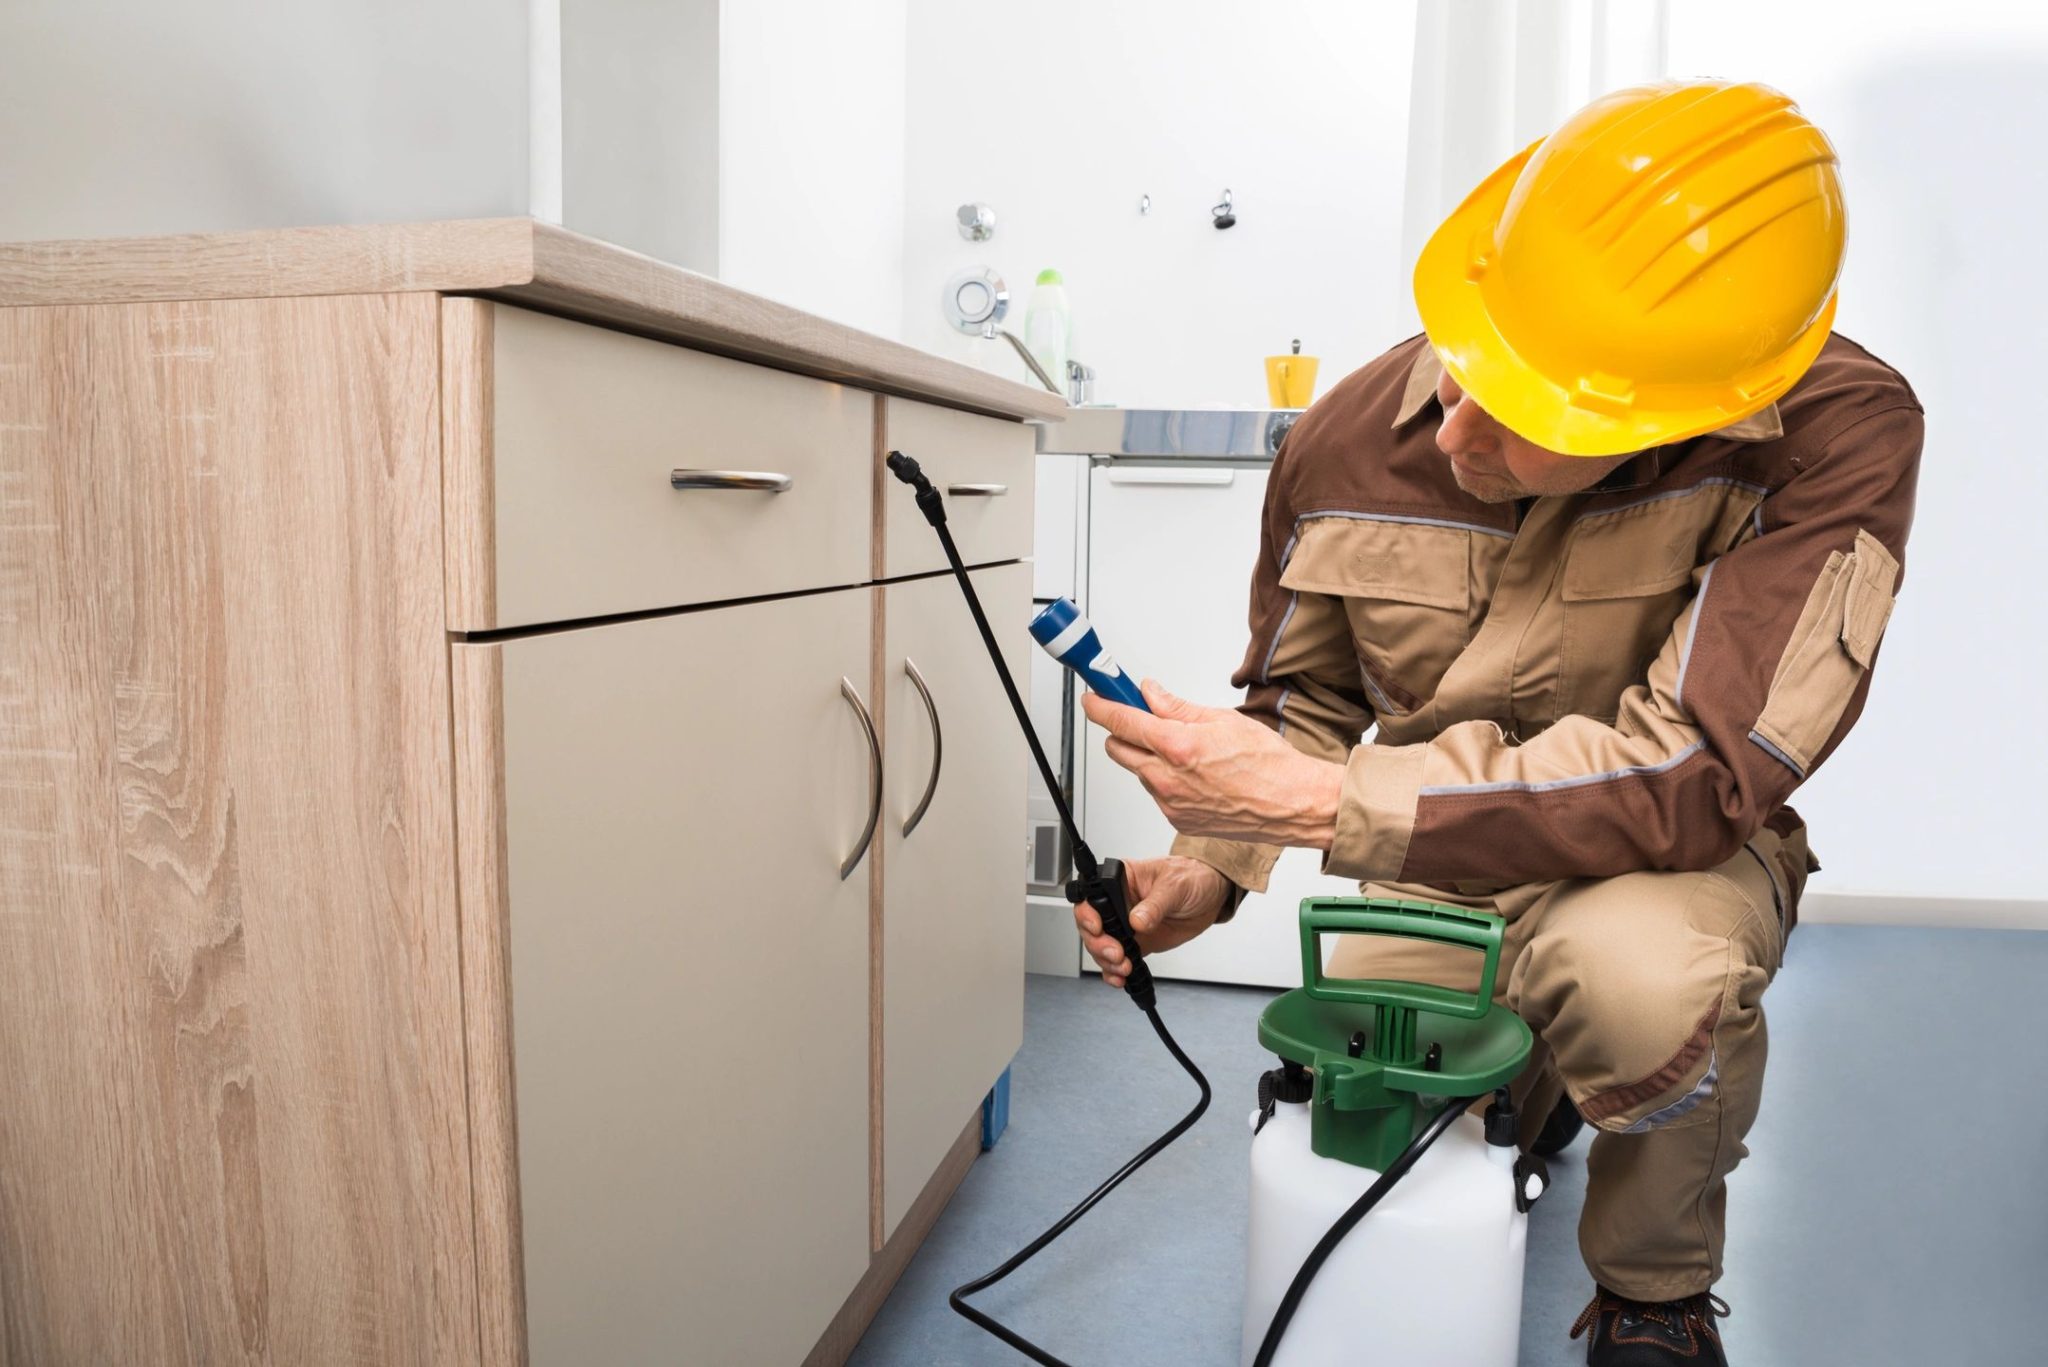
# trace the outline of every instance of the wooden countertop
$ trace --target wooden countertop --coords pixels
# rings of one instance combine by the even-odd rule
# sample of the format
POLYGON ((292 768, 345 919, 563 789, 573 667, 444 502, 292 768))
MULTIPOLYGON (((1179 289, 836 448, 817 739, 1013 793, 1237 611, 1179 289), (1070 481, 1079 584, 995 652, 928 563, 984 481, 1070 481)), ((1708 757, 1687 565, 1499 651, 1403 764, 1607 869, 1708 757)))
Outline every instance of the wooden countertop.
POLYGON ((143 238, 0 244, 0 306, 130 302, 420 291, 485 296, 844 383, 1013 419, 1060 420, 1068 409, 1055 395, 739 290, 706 276, 533 219, 511 218, 362 226, 319 227, 143 238))

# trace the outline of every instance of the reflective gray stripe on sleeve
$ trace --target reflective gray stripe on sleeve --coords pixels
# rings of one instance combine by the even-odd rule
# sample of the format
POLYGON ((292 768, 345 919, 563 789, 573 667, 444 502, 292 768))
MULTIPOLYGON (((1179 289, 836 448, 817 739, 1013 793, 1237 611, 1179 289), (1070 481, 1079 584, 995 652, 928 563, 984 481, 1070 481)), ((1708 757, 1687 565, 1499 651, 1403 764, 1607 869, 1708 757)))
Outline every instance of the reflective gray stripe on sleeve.
POLYGON ((1276 629, 1271 643, 1262 663, 1258 679, 1259 683, 1270 683, 1272 666, 1285 632, 1298 607, 1300 594, 1296 591, 1290 593, 1289 605, 1276 629))
POLYGON ((1693 603, 1693 612, 1688 624, 1686 636, 1682 649, 1674 696, 1677 704, 1682 710, 1684 703, 1684 686, 1698 624, 1703 613, 1714 568, 1718 564, 1717 560, 1709 563, 1693 603))
POLYGON ((1748 733, 1748 739, 1774 758, 1783 764, 1803 780, 1806 776, 1805 770, 1795 761, 1777 746, 1762 736, 1757 731, 1753 730, 1748 733))
POLYGON ((1418 790, 1419 797, 1483 794, 1505 792, 1535 793, 1557 791, 1626 778, 1656 775, 1674 768, 1705 748, 1705 740, 1693 742, 1663 761, 1654 764, 1633 766, 1597 773, 1537 782, 1509 781, 1471 785, 1425 786, 1418 790))

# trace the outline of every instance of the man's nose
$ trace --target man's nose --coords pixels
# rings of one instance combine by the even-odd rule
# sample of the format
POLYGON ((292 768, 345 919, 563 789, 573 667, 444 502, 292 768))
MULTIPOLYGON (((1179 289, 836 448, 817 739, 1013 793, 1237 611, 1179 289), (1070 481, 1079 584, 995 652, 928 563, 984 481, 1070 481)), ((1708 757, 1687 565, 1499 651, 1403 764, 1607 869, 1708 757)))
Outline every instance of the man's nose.
POLYGON ((1499 450, 1500 442, 1493 423, 1468 397, 1460 393, 1453 402, 1445 405, 1445 414, 1437 436, 1437 444, 1444 453, 1464 457, 1491 454, 1499 450))

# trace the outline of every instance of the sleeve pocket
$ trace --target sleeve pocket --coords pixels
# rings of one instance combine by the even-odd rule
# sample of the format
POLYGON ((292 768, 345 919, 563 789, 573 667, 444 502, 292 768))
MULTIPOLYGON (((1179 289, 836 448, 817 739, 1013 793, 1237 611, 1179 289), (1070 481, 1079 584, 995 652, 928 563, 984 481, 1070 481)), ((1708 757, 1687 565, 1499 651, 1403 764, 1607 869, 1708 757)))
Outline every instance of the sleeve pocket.
POLYGON ((1850 552, 1832 552, 1811 592, 1778 667, 1752 737, 1803 777, 1834 733, 1866 671, 1870 668, 1893 606, 1899 566, 1895 558, 1869 532, 1859 531, 1850 552))

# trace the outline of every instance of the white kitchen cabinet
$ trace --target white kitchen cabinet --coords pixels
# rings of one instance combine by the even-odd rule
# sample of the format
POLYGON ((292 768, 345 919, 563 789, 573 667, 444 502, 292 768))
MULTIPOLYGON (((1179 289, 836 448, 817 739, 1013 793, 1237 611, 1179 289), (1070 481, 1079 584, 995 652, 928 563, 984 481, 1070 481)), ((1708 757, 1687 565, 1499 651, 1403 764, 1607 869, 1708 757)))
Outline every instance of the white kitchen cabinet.
MULTIPOLYGON (((1022 1044, 1024 926, 1017 879, 1027 753, 1010 721, 1007 701, 954 579, 949 575, 890 585, 884 590, 886 630, 883 687, 889 723, 882 842, 883 855, 882 967, 883 1237, 891 1236, 958 1132, 961 1117, 977 1105, 1022 1044)), ((1027 661, 1030 565, 1014 563, 976 571, 972 578, 1015 674, 1027 661)))
POLYGON ((801 1361, 868 1262, 869 885, 864 865, 842 880, 839 867, 863 836, 875 763, 844 679, 867 704, 870 593, 852 590, 456 648, 495 653, 502 684, 504 788, 518 1150, 528 1332, 534 1362, 652 1362, 666 1345, 691 1345, 690 1361, 768 1365, 801 1361))
MULTIPOLYGON (((1266 468, 1108 465, 1091 471, 1088 568, 1089 614, 1118 663, 1137 677, 1153 677, 1190 701, 1234 707, 1244 696, 1228 683, 1245 653, 1250 579, 1258 551, 1266 468)), ((1284 987, 1299 986, 1301 971, 1297 913, 1301 898, 1322 895, 1356 895, 1356 884, 1322 875, 1317 851, 1289 850, 1276 865, 1268 892, 1248 897, 1233 920, 1149 961, 1160 977, 1284 987)), ((1103 754, 1101 730, 1090 725, 1077 742, 1086 803, 1083 830, 1098 855, 1138 859, 1164 855, 1174 832, 1137 780, 1103 754)))

